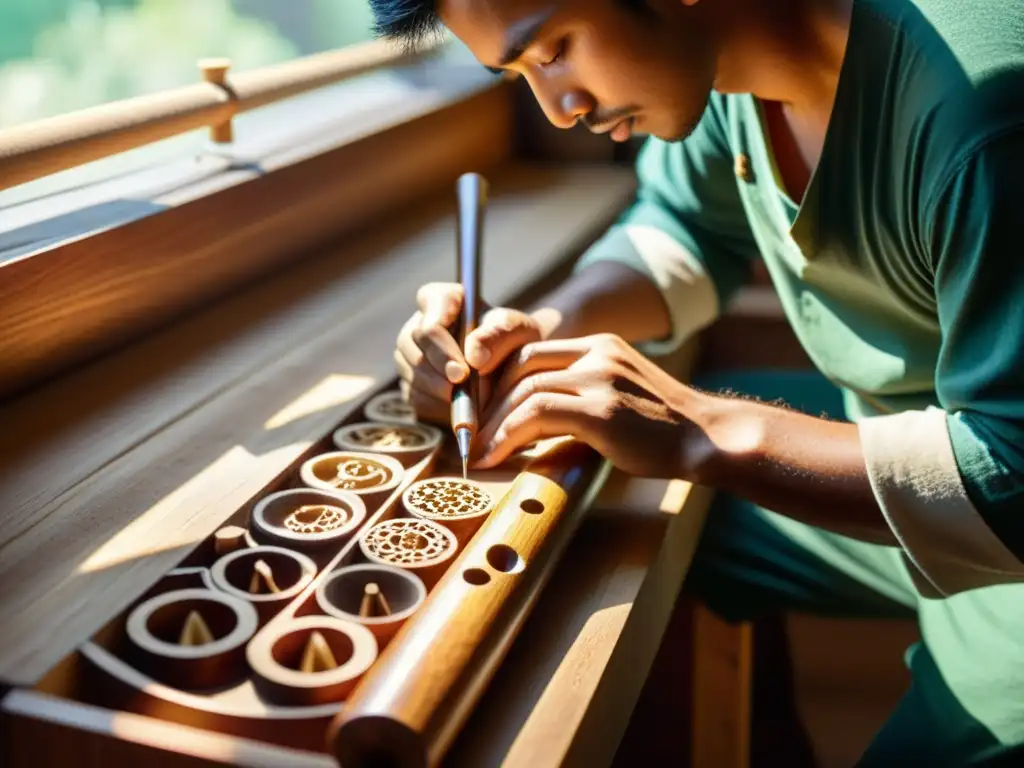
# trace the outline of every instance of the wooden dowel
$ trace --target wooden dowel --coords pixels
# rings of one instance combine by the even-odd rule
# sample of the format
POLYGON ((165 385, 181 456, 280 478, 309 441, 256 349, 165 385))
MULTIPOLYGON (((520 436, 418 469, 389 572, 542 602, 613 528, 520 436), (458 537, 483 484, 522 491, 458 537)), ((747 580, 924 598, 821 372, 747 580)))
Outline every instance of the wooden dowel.
POLYGON ((131 99, 31 123, 0 131, 0 191, 70 168, 223 121, 235 112, 223 90, 211 84, 201 83, 172 91, 131 99))
POLYGON ((219 556, 227 554, 242 548, 246 546, 246 529, 239 526, 228 525, 217 530, 214 535, 214 548, 215 554, 219 556))
POLYGON ((440 45, 431 45, 414 54, 407 54, 389 42, 375 40, 304 57, 272 66, 238 74, 232 77, 231 83, 239 101, 240 111, 246 111, 388 66, 397 66, 431 55, 440 45))
MULTIPOLYGON (((225 68, 223 78, 147 96, 124 100, 34 122, 0 131, 0 191, 70 168, 204 127, 214 127, 215 140, 226 138, 231 119, 237 114, 378 69, 407 63, 430 56, 445 43, 439 42, 410 55, 384 41, 374 41, 310 56, 236 75, 227 83, 225 68)), ((221 62, 211 61, 210 77, 217 78, 221 62)))
MULTIPOLYGON (((204 81, 222 88, 229 99, 234 100, 234 95, 229 88, 227 82, 227 76, 231 63, 229 59, 202 59, 198 64, 204 81)), ((210 137, 213 142, 219 144, 230 144, 233 140, 233 127, 231 117, 229 116, 222 122, 213 124, 210 129, 210 137)))

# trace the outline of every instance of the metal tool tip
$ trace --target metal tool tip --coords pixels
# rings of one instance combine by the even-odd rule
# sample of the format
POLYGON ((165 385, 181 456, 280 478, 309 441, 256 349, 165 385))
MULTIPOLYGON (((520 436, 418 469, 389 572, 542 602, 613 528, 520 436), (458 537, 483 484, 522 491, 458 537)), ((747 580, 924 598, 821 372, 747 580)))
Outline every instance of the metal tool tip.
POLYGON ((456 431, 456 437, 460 456, 462 461, 463 475, 465 480, 468 475, 468 461, 472 434, 470 430, 461 426, 456 431))

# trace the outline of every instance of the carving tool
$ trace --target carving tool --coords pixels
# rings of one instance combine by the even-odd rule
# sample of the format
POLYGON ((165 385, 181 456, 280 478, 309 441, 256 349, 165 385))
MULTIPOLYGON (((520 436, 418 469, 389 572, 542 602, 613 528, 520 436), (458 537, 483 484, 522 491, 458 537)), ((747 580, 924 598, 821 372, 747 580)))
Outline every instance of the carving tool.
MULTIPOLYGON (((457 339, 464 352, 467 338, 478 326, 481 302, 480 287, 484 211, 488 187, 485 179, 477 173, 465 173, 457 181, 458 215, 457 249, 458 255, 458 280, 463 289, 462 311, 458 323, 457 339)), ((466 379, 453 387, 451 403, 451 421, 462 463, 463 479, 467 477, 469 456, 478 428, 477 408, 479 393, 479 374, 471 368, 466 379)))

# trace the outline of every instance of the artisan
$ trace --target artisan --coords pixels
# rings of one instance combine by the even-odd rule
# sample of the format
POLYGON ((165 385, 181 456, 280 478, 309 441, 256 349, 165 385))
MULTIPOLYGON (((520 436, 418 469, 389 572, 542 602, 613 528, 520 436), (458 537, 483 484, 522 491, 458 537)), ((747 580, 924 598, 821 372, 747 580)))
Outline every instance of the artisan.
POLYGON ((918 616, 922 638, 906 655, 913 683, 861 759, 860 766, 1024 765, 1024 273, 1024 2, 1020 0, 440 0, 371 0, 382 35, 408 41, 445 26, 484 64, 523 75, 552 124, 567 128, 580 122, 621 142, 636 133, 649 136, 636 164, 640 184, 635 204, 580 261, 572 276, 528 312, 494 308, 462 354, 446 330, 461 306, 457 286, 432 284, 419 291, 419 308, 399 335, 396 358, 411 398, 424 417, 446 419, 449 388, 473 366, 486 375, 504 363, 486 410, 477 467, 493 466, 538 437, 573 434, 634 475, 692 480, 721 490, 686 585, 730 621, 788 609, 837 616, 918 616), (808 375, 759 374, 684 386, 650 360, 672 351, 716 318, 758 258, 764 261, 796 335, 818 370, 808 375))

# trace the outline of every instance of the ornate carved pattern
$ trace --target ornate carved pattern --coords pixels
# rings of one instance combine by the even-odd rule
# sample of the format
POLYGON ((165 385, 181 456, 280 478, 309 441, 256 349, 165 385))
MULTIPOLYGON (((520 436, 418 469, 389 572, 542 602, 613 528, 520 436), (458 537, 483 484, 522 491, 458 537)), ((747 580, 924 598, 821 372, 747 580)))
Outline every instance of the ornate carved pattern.
POLYGON ((329 481, 334 487, 345 490, 363 490, 385 485, 392 479, 392 473, 388 468, 379 463, 363 459, 347 459, 338 463, 336 470, 336 476, 329 481))
POLYGON ((407 423, 414 423, 418 417, 412 405, 404 400, 399 392, 392 392, 383 394, 371 400, 366 409, 367 418, 372 420, 407 423))
POLYGON ((283 521, 283 526, 289 530, 301 534, 317 534, 336 530, 346 525, 351 518, 351 512, 344 508, 330 505, 308 504, 300 507, 289 514, 283 521))
POLYGON ((349 431, 347 437, 353 444, 363 449, 377 450, 421 448, 427 446, 428 442, 427 436, 421 431, 402 425, 363 425, 349 431))
POLYGON ((443 528, 425 521, 409 519, 394 519, 376 525, 367 532, 364 539, 364 545, 367 551, 382 561, 399 565, 413 565, 424 564, 444 558, 454 545, 453 539, 446 536, 443 528))
POLYGON ((487 511, 492 503, 492 498, 484 489, 472 483, 452 478, 438 478, 424 481, 410 488, 405 498, 405 503, 419 512, 425 517, 434 518, 447 518, 471 516, 487 511))

